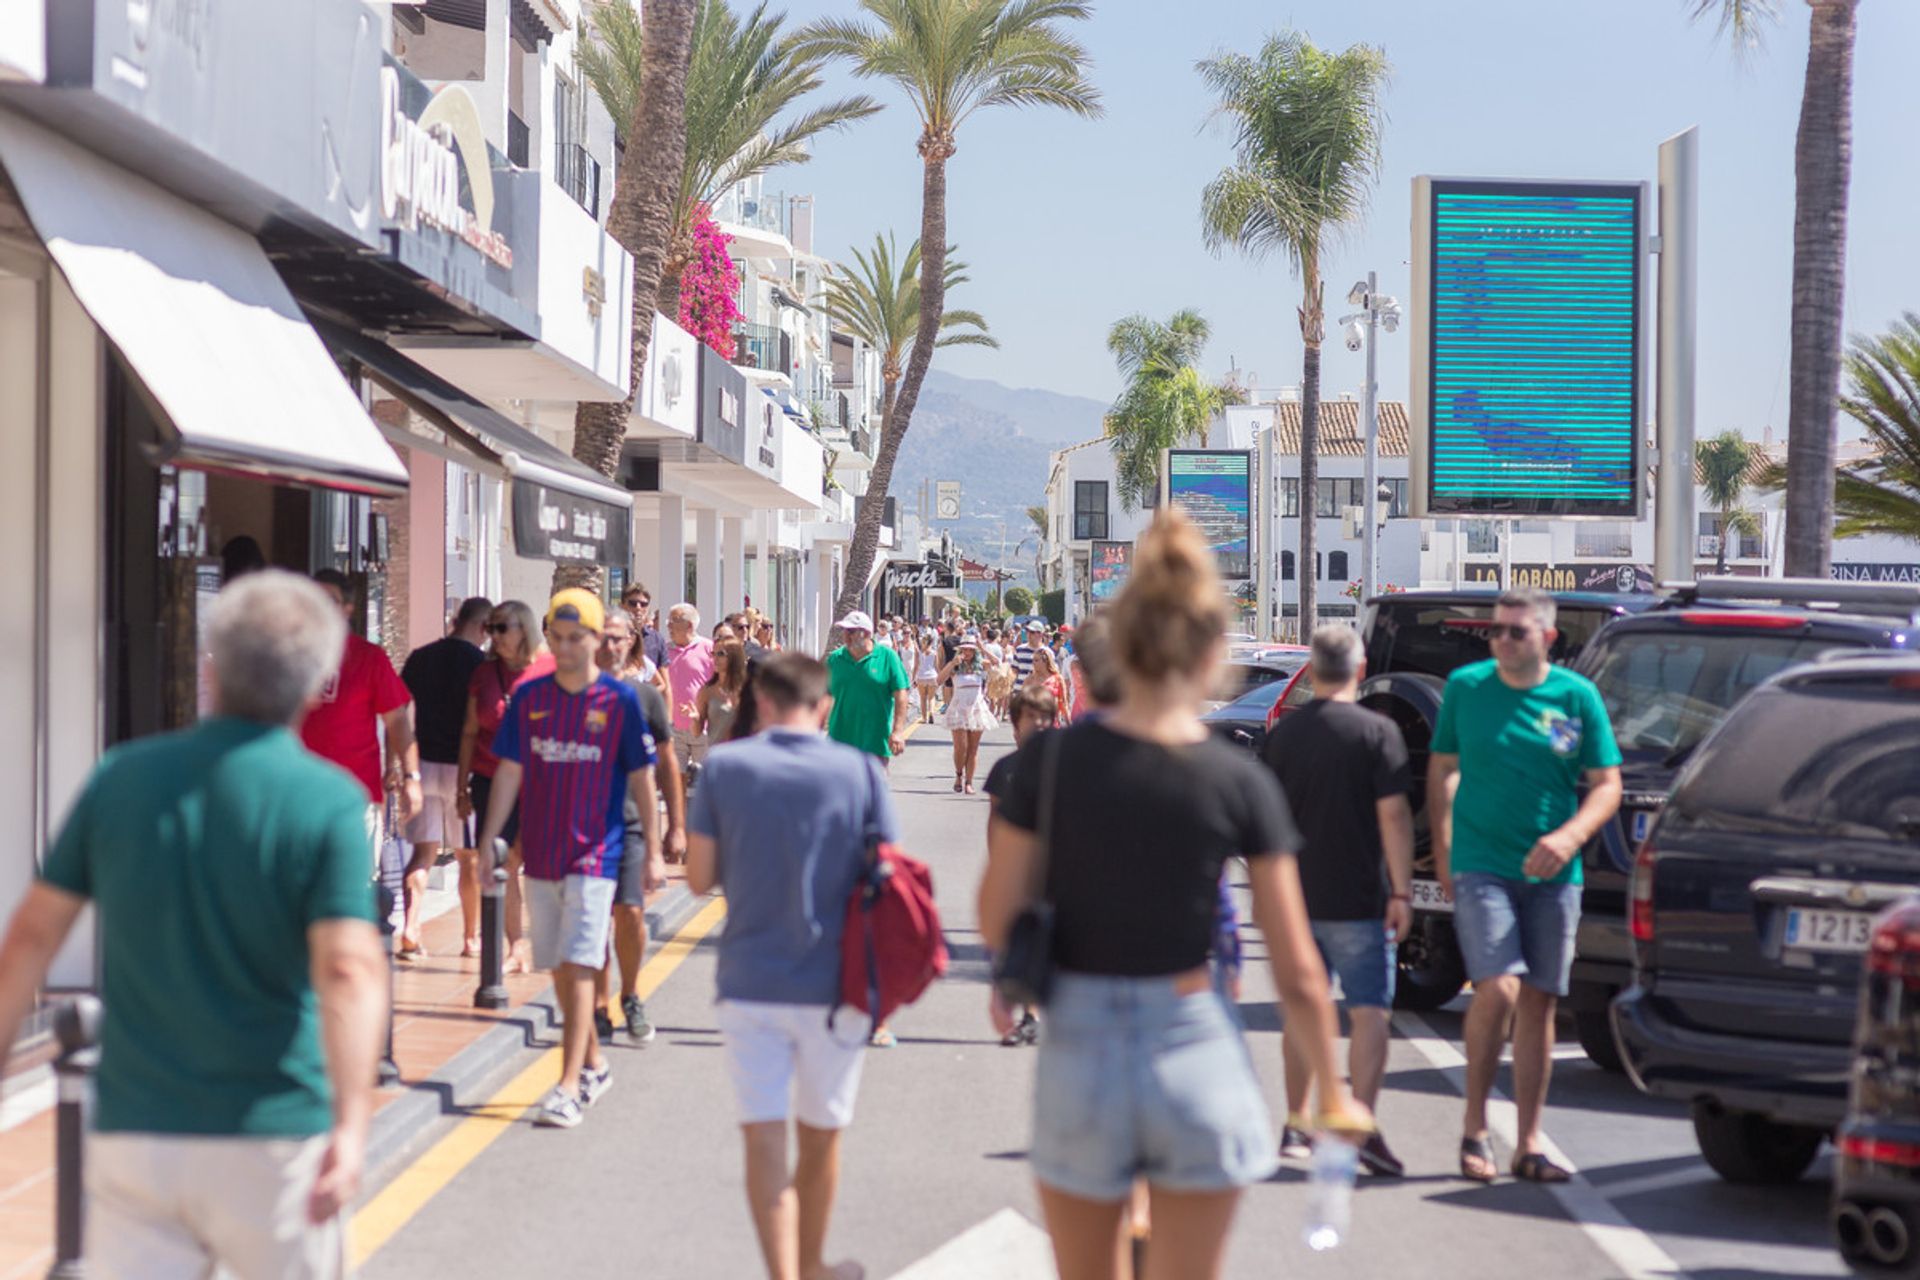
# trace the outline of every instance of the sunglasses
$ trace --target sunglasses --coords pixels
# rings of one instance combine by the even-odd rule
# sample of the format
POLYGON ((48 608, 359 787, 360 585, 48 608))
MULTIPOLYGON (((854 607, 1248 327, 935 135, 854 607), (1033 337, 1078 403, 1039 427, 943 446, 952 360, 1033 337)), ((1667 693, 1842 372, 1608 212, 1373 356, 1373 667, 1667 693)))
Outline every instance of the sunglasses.
POLYGON ((1509 639, 1515 641, 1522 641, 1534 634, 1534 628, 1527 625, 1493 623, 1487 627, 1487 634, 1490 639, 1509 639))
POLYGON ((644 598, 633 598, 624 602, 624 607, 629 610, 642 609, 646 608, 650 606, 650 599, 644 598))
POLYGON ((492 634, 502 634, 514 629, 519 625, 515 622, 505 621, 503 622, 493 622, 488 624, 486 630, 492 634))

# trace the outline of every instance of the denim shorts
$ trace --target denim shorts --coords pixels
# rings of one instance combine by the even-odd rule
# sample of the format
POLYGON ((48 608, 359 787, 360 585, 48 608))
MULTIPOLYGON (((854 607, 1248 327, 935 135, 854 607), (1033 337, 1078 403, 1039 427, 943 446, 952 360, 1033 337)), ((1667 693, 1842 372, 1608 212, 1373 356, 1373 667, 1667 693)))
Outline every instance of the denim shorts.
POLYGON ((1395 944, 1387 939, 1384 920, 1372 919, 1311 922, 1312 935, 1330 975, 1338 977, 1343 1002, 1347 1007, 1388 1009, 1392 1006, 1397 966, 1395 944))
POLYGON ((1581 886, 1576 883, 1539 883, 1476 872, 1454 876, 1455 930, 1470 980, 1478 982, 1509 974, 1522 976, 1527 984, 1549 995, 1566 996, 1581 909, 1581 886))
POLYGON ((1169 1190, 1202 1192, 1238 1189, 1268 1177, 1278 1165, 1270 1119, 1241 1034, 1219 994, 1210 987, 1181 995, 1173 978, 1126 978, 1059 972, 1045 1012, 1036 1075, 1031 1163, 1036 1177, 1048 1187, 1089 1200, 1111 1202, 1125 1199, 1136 1176, 1169 1190))
POLYGON ((526 876, 525 895, 530 923, 534 967, 545 972, 564 963, 587 969, 601 969, 607 958, 610 918, 617 882, 597 875, 571 874, 558 881, 526 876))

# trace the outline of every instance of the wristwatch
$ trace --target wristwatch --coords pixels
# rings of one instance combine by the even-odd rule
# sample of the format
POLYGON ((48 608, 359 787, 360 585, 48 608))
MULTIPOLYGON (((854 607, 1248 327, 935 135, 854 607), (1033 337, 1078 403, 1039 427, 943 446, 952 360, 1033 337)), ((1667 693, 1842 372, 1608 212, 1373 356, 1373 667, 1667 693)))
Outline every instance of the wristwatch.
POLYGON ((422 780, 422 773, 417 770, 408 772, 404 776, 406 781, 418 782, 422 780))

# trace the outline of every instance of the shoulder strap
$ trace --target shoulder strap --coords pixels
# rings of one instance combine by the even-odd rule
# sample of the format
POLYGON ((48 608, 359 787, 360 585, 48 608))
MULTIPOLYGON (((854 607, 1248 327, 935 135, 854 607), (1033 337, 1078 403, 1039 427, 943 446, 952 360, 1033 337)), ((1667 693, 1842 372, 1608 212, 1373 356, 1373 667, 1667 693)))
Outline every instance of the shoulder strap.
POLYGON ((1038 817, 1039 854, 1035 859, 1030 891, 1030 900, 1039 901, 1046 897, 1047 873, 1052 851, 1054 809, 1057 789, 1058 758, 1062 749, 1059 730, 1044 731, 1041 747, 1042 770, 1038 817))

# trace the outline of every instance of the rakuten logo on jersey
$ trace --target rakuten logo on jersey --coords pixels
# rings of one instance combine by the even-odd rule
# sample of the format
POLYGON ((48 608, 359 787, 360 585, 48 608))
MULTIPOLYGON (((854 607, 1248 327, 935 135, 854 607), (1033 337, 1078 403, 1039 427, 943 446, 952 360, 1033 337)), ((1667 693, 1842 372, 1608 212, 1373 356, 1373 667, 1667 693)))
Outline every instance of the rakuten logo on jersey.
POLYGON ((531 738, 531 752, 545 764, 597 763, 602 760, 602 748, 596 744, 567 741, 535 736, 531 738))

